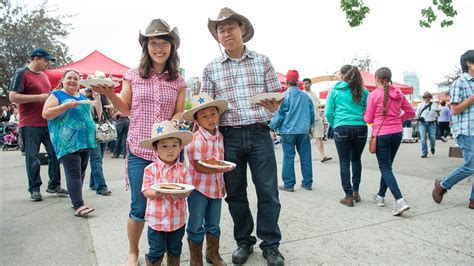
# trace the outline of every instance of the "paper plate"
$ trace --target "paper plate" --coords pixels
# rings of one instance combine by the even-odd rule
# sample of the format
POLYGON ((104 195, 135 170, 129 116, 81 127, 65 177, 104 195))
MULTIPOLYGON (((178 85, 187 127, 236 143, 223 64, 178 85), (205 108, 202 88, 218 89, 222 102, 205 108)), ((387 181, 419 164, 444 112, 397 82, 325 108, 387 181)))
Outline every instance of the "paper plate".
POLYGON ((80 80, 80 84, 86 87, 90 88, 90 86, 104 85, 109 86, 115 86, 115 87, 119 86, 119 82, 114 81, 107 79, 87 79, 83 80, 80 80))
POLYGON ((163 184, 154 184, 151 186, 152 189, 161 193, 168 194, 181 194, 186 193, 190 191, 194 190, 195 187, 193 185, 178 183, 165 183, 168 184, 177 185, 182 187, 185 188, 181 190, 177 189, 167 189, 159 188, 161 187, 159 186, 163 184))
POLYGON ((220 160, 220 162, 222 162, 226 164, 226 166, 216 165, 208 164, 204 162, 201 160, 199 160, 198 163, 206 167, 213 169, 226 169, 231 167, 235 167, 236 165, 236 164, 231 162, 220 160))
POLYGON ((88 100, 81 100, 76 102, 82 105, 83 104, 88 104, 92 105, 96 103, 96 101, 88 100))
POLYGON ((272 92, 270 93, 264 93, 256 95, 250 98, 250 102, 254 104, 257 104, 264 100, 273 100, 278 101, 282 100, 285 96, 285 94, 283 93, 276 92, 272 92))

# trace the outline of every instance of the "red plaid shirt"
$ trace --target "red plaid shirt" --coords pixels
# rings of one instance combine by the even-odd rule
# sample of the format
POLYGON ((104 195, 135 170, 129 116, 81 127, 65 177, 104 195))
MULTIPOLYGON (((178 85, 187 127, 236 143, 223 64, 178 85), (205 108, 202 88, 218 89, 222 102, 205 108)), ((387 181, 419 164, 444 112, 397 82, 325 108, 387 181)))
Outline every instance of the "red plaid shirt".
MULTIPOLYGON (((189 161, 214 158, 220 160, 224 160, 224 152, 223 137, 222 133, 217 130, 215 135, 210 134, 209 132, 200 126, 198 128, 194 133, 192 142, 186 146, 186 150, 189 161)), ((205 174, 197 171, 192 164, 189 164, 189 169, 192 177, 192 181, 195 188, 197 190, 207 197, 215 199, 225 197, 225 189, 223 177, 223 173, 205 174)))
MULTIPOLYGON (((182 198, 175 200, 169 195, 156 199, 147 199, 147 204, 145 218, 148 222, 150 227, 156 231, 172 232, 182 227, 186 223, 187 217, 187 210, 186 199, 182 198)), ((143 179, 142 192, 151 188, 152 185, 156 183, 177 183, 192 184, 188 169, 185 164, 178 162, 170 166, 159 159, 148 165, 144 170, 144 175, 143 179)))
POLYGON ((228 103, 228 107, 221 117, 220 126, 231 126, 246 125, 266 122, 271 120, 272 114, 263 107, 250 103, 249 98, 262 93, 280 91, 281 86, 276 73, 272 64, 267 56, 250 51, 246 47, 242 59, 231 59, 226 54, 210 62, 204 69, 201 91, 207 93, 216 100, 226 100, 228 103))
POLYGON ((132 153, 137 156, 149 161, 154 161, 158 159, 157 153, 148 149, 143 148, 139 146, 139 141, 150 137, 151 128, 153 124, 166 120, 170 120, 175 112, 176 102, 179 91, 186 88, 186 83, 182 77, 172 81, 167 81, 168 75, 167 71, 160 75, 152 75, 149 79, 140 78, 138 68, 128 70, 122 77, 130 83, 132 90, 132 99, 130 115, 129 114, 130 121, 127 142, 132 153))

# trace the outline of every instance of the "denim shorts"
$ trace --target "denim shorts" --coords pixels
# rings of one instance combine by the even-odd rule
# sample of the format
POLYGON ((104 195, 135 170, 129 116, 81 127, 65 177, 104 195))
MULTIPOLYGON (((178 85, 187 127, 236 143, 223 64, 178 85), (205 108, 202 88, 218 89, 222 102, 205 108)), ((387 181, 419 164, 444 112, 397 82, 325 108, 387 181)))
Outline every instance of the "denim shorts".
POLYGON ((139 157, 130 152, 129 151, 128 160, 128 176, 131 195, 131 199, 130 210, 129 216, 132 220, 140 222, 145 222, 145 215, 147 200, 141 191, 142 187, 144 170, 145 167, 152 163, 152 162, 139 157))

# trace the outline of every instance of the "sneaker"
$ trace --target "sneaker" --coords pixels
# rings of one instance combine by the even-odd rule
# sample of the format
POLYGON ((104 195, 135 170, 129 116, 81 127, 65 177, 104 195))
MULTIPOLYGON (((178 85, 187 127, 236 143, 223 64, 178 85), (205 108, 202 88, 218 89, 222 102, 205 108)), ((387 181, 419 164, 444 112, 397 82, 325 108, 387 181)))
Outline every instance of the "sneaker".
POLYGON ((40 201, 42 200, 42 196, 40 192, 39 191, 35 191, 31 193, 30 198, 31 201, 40 201))
POLYGON ((435 147, 431 148, 431 154, 433 154, 434 156, 435 152, 435 148, 433 148, 435 147))
POLYGON ((251 253, 253 253, 253 245, 243 244, 242 244, 233 252, 232 257, 232 263, 235 264, 244 264, 248 259, 251 253))
POLYGON ((384 197, 382 197, 377 194, 375 194, 373 198, 374 203, 376 203, 376 205, 380 207, 384 207, 385 206, 385 202, 384 197))
POLYGON ((410 209, 410 206, 407 204, 403 198, 400 199, 395 201, 393 210, 392 211, 392 215, 395 216, 399 216, 403 214, 403 212, 410 209))
POLYGON ((277 247, 271 247, 263 250, 263 256, 267 261, 267 265, 270 266, 283 266, 284 264, 284 260, 285 260, 281 253, 279 251, 277 247))
POLYGON ((49 189, 51 188, 46 189, 46 192, 52 194, 56 194, 58 196, 63 197, 67 197, 69 195, 67 190, 64 189, 59 186, 54 189, 49 189))
POLYGON ((305 189, 306 190, 312 190, 312 187, 310 186, 306 186, 302 184, 301 183, 301 188, 305 189))
POLYGON ((443 136, 440 137, 443 142, 447 142, 446 138, 443 136))
POLYGON ((295 187, 287 188, 282 185, 283 186, 279 186, 278 188, 283 191, 290 192, 294 192, 294 188, 295 187))
POLYGON ((421 158, 427 158, 427 157, 426 153, 425 155, 421 155, 421 158))
POLYGON ((112 192, 108 189, 107 188, 99 191, 97 191, 97 194, 104 196, 109 196, 112 192))

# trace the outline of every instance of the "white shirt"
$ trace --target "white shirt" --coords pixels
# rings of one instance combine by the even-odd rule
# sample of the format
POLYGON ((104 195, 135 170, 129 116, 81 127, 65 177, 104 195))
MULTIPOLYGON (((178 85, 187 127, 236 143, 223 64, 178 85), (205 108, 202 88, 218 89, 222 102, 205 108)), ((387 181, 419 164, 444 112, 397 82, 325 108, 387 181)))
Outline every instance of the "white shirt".
POLYGON ((422 113, 420 113, 423 108, 430 103, 421 102, 417 109, 416 116, 419 117, 423 117, 427 123, 428 122, 436 121, 437 116, 437 112, 435 112, 439 110, 438 104, 434 103, 433 102, 430 108, 426 108, 422 113))
POLYGON ((315 120, 317 120, 321 119, 320 113, 319 110, 319 100, 316 94, 312 91, 311 90, 309 91, 303 90, 307 93, 311 100, 312 100, 315 112, 315 120))

